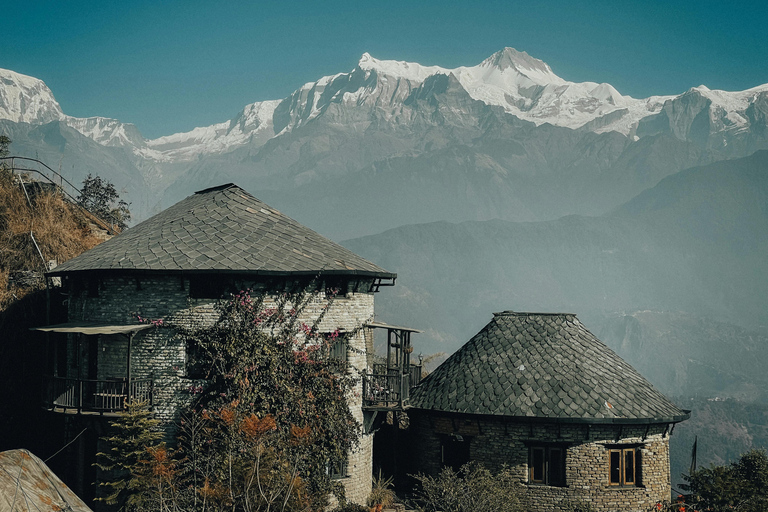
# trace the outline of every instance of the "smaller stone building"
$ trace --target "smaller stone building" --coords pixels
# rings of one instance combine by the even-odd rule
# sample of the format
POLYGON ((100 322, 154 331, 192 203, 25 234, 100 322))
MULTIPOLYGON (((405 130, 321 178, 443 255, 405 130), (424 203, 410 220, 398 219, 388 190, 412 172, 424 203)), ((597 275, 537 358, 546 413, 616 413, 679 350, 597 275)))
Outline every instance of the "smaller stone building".
POLYGON ((688 418, 690 412, 679 409, 629 365, 588 331, 573 314, 554 314, 505 312, 496 314, 490 323, 412 390, 410 415, 414 448, 412 470, 435 475, 443 466, 457 467, 474 460, 497 472, 504 464, 514 469, 525 489, 529 511, 564 511, 567 501, 584 501, 599 511, 644 511, 671 496, 668 440, 675 424, 688 418))

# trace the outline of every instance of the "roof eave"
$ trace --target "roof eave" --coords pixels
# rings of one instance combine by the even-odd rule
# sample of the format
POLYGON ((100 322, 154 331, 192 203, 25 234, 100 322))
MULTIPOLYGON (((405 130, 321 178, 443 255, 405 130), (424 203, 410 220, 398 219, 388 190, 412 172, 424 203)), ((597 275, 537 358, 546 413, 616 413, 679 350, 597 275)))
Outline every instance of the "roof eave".
POLYGON ((331 269, 312 271, 247 270, 221 269, 148 269, 126 268, 94 268, 90 269, 66 270, 53 270, 44 274, 48 277, 61 277, 95 273, 104 274, 129 274, 133 275, 146 274, 156 275, 160 274, 181 275, 204 274, 219 274, 273 277, 314 277, 324 275, 337 275, 387 279, 396 279, 397 274, 385 271, 380 271, 349 269, 331 269))
POLYGON ((567 424, 607 424, 630 425, 661 424, 667 424, 678 423, 689 419, 691 410, 681 410, 683 414, 678 415, 650 418, 627 418, 623 417, 603 418, 577 417, 576 418, 564 417, 522 416, 514 416, 498 414, 478 413, 459 411, 448 411, 437 409, 422 408, 416 405, 412 405, 413 409, 429 412, 435 412, 453 415, 465 415, 476 416, 488 419, 503 419, 504 421, 526 423, 544 423, 567 424))

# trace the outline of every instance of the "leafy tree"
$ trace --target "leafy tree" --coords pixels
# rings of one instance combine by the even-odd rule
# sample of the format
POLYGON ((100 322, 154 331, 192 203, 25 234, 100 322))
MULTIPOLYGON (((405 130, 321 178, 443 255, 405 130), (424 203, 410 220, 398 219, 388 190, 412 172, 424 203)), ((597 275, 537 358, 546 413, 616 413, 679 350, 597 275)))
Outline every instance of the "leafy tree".
MULTIPOLYGON (((189 472, 198 478, 198 506, 200 497, 235 510, 268 510, 278 505, 288 510, 323 509, 327 504, 327 496, 333 493, 343 502, 343 487, 330 478, 330 468, 341 467, 359 439, 359 425, 353 418, 346 399, 356 381, 344 362, 330 357, 331 347, 339 332, 324 336, 317 330, 324 312, 309 325, 300 320, 309 306, 318 305, 319 295, 305 290, 297 293, 284 293, 274 300, 265 294, 254 297, 243 291, 218 304, 219 320, 211 327, 180 334, 203 352, 209 384, 199 396, 195 408, 190 414, 198 416, 205 442, 183 442, 185 459, 192 465, 189 472)), ((326 302, 323 312, 331 305, 326 302)))
POLYGON ((131 214, 129 208, 130 204, 119 198, 119 195, 114 186, 111 182, 104 180, 99 176, 93 176, 89 173, 87 177, 83 180, 81 191, 77 198, 78 203, 84 208, 95 215, 107 221, 115 224, 122 229, 127 228, 127 223, 131 218, 131 214))
POLYGON ((100 462, 101 469, 113 472, 112 481, 104 484, 111 492, 105 501, 119 505, 126 511, 160 510, 209 511, 226 509, 233 512, 325 510, 331 493, 344 503, 343 485, 331 478, 331 468, 343 466, 348 452, 358 445, 360 427, 352 415, 346 400, 355 382, 345 362, 330 357, 331 347, 339 333, 321 334, 317 328, 332 300, 308 291, 252 297, 246 290, 218 303, 219 320, 209 328, 187 329, 164 321, 162 328, 173 327, 184 341, 196 346, 207 374, 207 385, 189 389, 196 396, 192 408, 182 415, 175 453, 158 444, 154 432, 156 420, 150 420, 147 411, 132 407, 114 424, 119 433, 107 439, 111 446, 100 462), (308 316, 317 317, 311 326, 300 320, 308 316), (309 307, 315 314, 304 314, 309 307))
POLYGON ((688 483, 680 486, 691 493, 686 501, 693 503, 698 510, 718 511, 737 510, 748 512, 768 512, 768 457, 765 451, 753 449, 746 453, 737 461, 727 465, 704 468, 683 477, 688 483))

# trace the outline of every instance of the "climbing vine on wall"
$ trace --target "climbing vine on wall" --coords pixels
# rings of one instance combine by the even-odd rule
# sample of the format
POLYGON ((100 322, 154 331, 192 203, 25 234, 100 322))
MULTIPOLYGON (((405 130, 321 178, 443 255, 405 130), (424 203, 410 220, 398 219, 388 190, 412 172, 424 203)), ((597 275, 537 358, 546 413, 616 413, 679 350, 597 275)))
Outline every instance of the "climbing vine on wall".
POLYGON ((328 505, 328 495, 334 494, 343 502, 343 487, 330 477, 334 468, 343 467, 348 453, 358 445, 360 427, 352 415, 347 402, 357 377, 350 372, 345 361, 330 356, 337 332, 321 333, 318 327, 334 297, 327 298, 310 324, 304 323, 308 306, 318 311, 318 294, 309 291, 253 296, 247 291, 242 291, 217 304, 219 319, 213 326, 192 330, 166 323, 162 326, 176 329, 185 342, 195 347, 207 384, 196 390, 194 405, 182 415, 176 452, 159 457, 149 446, 140 471, 132 472, 141 478, 172 471, 175 490, 163 489, 176 500, 167 510, 226 510, 243 511, 272 510, 321 510, 328 505), (166 455, 179 462, 169 466, 166 455))

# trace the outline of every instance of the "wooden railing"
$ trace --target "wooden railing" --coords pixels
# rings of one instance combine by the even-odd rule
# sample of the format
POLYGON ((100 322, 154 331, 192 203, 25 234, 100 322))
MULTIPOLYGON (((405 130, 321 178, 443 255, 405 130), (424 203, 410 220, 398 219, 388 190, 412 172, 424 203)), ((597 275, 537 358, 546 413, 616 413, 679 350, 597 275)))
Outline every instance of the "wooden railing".
POLYGON ((79 412, 113 413, 123 411, 127 400, 147 401, 152 406, 153 383, 152 379, 136 379, 130 381, 130 387, 124 379, 99 380, 85 379, 74 379, 59 377, 45 376, 42 388, 43 394, 42 400, 45 408, 67 412, 79 412))
POLYGON ((401 409, 408 405, 410 389, 420 382, 422 369, 421 365, 410 365, 406 372, 396 369, 386 369, 385 365, 374 365, 373 373, 366 374, 363 379, 363 407, 371 409, 389 409, 396 408, 401 409))

